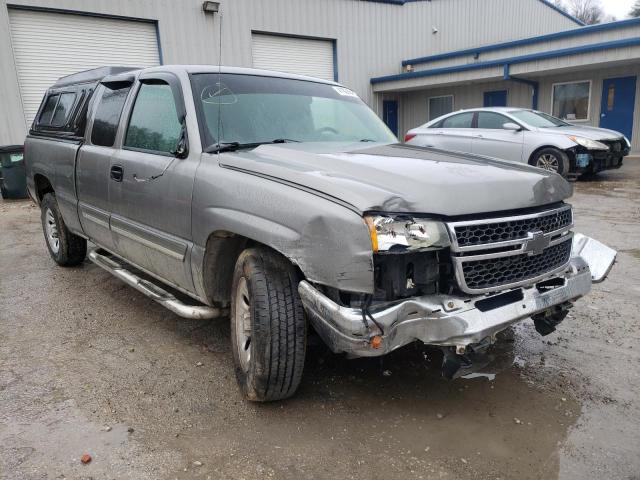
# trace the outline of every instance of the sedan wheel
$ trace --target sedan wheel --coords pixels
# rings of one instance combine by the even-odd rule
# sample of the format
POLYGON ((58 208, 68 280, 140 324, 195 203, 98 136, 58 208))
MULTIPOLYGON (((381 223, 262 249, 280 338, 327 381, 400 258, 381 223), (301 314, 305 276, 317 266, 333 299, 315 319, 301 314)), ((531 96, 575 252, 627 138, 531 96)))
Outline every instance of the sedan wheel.
POLYGON ((559 169, 559 163, 558 159, 555 155, 550 153, 542 154, 538 158, 536 166, 543 169, 557 173, 558 173, 559 169))

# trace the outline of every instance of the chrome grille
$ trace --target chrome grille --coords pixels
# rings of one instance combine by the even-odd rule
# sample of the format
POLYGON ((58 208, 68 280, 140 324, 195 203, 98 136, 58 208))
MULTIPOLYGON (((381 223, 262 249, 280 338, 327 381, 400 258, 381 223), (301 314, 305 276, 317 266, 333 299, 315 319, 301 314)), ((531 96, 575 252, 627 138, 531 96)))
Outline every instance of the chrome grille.
POLYGON ((454 228, 458 246, 465 247, 522 239, 526 239, 529 232, 540 231, 544 233, 553 232, 572 225, 572 208, 568 207, 533 216, 508 219, 501 221, 490 221, 486 223, 471 223, 457 224, 454 228))
POLYGON ((570 259, 573 234, 569 231, 574 224, 570 205, 564 205, 558 208, 508 217, 484 219, 447 223, 452 242, 451 250, 457 283, 461 290, 472 294, 482 293, 534 283, 539 280, 557 272, 566 266, 570 259))
POLYGON ((551 271, 566 264, 570 256, 572 244, 572 238, 547 248, 542 254, 535 256, 524 254, 499 258, 464 262, 462 266, 465 282, 468 288, 475 290, 479 289, 494 288, 538 277, 541 274, 551 271))

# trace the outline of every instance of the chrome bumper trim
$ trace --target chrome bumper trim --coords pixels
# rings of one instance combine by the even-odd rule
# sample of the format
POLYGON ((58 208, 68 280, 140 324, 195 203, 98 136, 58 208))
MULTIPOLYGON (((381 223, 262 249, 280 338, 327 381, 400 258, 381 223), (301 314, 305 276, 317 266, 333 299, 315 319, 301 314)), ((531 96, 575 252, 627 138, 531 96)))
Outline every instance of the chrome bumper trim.
MULTIPOLYGON (((590 291, 592 280, 587 262, 582 257, 573 257, 563 272, 556 276, 564 279, 564 284, 551 290, 541 292, 534 286, 521 288, 523 299, 482 312, 476 306, 476 302, 492 297, 488 295, 468 296, 429 295, 371 307, 371 314, 384 330, 382 345, 377 349, 371 348, 367 331, 364 326, 360 309, 340 306, 324 295, 306 281, 300 282, 299 289, 303 304, 315 329, 334 352, 344 352, 357 357, 383 355, 418 339, 426 344, 444 346, 464 346, 480 342, 484 338, 495 334, 512 324, 556 305, 577 299, 590 291)), ((371 324, 372 333, 379 334, 377 328, 371 324)))

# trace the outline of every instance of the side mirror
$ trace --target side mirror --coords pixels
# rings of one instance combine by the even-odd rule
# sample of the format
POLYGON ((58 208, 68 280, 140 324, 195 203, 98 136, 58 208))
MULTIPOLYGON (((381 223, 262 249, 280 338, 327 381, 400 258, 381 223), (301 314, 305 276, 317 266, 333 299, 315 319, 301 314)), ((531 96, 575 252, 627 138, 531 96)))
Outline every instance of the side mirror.
POLYGON ((511 122, 506 122, 508 123, 504 123, 502 126, 503 129, 517 132, 522 130, 522 127, 519 125, 515 123, 511 122))

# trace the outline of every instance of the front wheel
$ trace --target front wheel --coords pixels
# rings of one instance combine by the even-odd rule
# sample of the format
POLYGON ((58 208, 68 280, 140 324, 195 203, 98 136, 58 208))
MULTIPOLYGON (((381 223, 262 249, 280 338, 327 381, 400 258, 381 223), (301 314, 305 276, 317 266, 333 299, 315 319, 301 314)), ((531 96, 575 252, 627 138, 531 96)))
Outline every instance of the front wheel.
POLYGON ((45 240, 50 254, 53 260, 60 266, 74 266, 83 262, 85 258, 87 249, 87 241, 83 238, 76 235, 70 232, 65 224, 60 211, 58 205, 55 195, 51 193, 44 194, 41 204, 41 219, 45 240))
POLYGON ((253 401, 268 401, 279 400, 292 396, 300 383, 303 371, 306 349, 306 323, 302 304, 297 289, 300 278, 294 266, 279 254, 265 248, 251 248, 242 252, 236 263, 233 279, 231 309, 231 331, 232 349, 237 380, 245 397, 253 401))
POLYGON ((529 163, 534 166, 556 173, 566 178, 569 172, 570 164, 567 154, 555 148, 545 148, 537 152, 531 159, 529 163))

